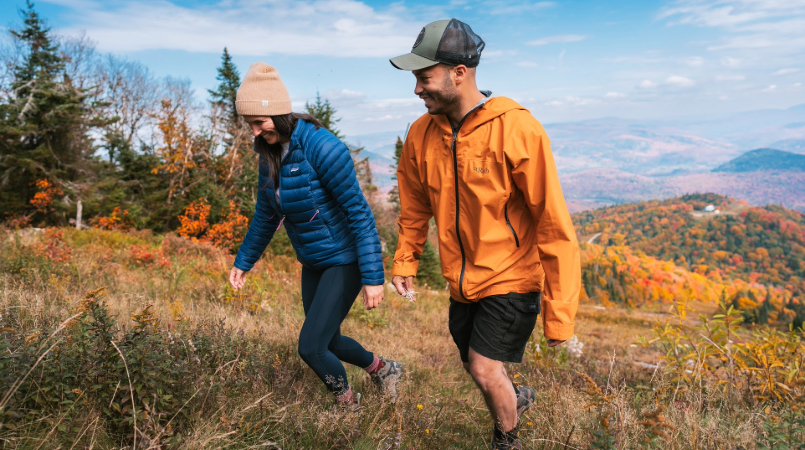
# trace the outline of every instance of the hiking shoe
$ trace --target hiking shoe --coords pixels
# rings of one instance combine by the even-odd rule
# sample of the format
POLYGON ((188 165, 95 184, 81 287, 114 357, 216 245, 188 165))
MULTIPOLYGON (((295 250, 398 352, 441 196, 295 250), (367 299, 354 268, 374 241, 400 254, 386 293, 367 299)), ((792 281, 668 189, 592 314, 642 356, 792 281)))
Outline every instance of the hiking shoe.
POLYGON ((512 430, 508 432, 503 432, 496 427, 494 429, 492 444, 492 450, 522 450, 522 444, 519 438, 519 421, 518 425, 512 430))
POLYGON ((515 389, 517 396, 517 413, 518 421, 520 416, 527 410, 531 407, 535 400, 535 391, 531 387, 527 386, 522 386, 516 387, 515 385, 515 389))
POLYGON ((398 362, 390 360, 386 360, 381 357, 379 359, 382 361, 383 365, 378 371, 370 375, 372 381, 378 388, 383 395, 387 395, 393 399, 396 399, 398 394, 397 389, 400 380, 404 372, 402 364, 398 362))
POLYGON ((335 397, 336 405, 343 410, 348 411, 357 411, 360 407, 361 397, 361 393, 354 393, 350 387, 348 390, 342 394, 335 397))

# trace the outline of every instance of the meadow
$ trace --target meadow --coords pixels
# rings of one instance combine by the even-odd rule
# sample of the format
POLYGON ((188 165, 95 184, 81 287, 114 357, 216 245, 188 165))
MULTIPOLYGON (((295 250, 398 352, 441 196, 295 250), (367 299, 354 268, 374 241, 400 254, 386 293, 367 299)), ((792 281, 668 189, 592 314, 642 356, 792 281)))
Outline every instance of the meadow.
MULTIPOLYGON (((416 302, 410 302, 388 290, 381 308, 367 312, 358 300, 343 327, 343 332, 358 339, 378 354, 404 362, 407 372, 396 404, 378 395, 362 370, 348 366, 349 379, 364 398, 358 411, 340 410, 296 353, 297 334, 303 319, 299 288, 300 266, 292 257, 267 253, 250 274, 245 290, 233 293, 226 280, 233 256, 218 248, 171 234, 158 235, 145 231, 76 230, 71 228, 2 230, 0 248, 0 441, 2 448, 37 449, 167 448, 386 449, 476 449, 489 447, 491 423, 478 390, 464 371, 447 330, 447 292, 420 287, 416 302)), ((532 386, 538 393, 536 403, 521 419, 521 437, 526 449, 649 448, 697 449, 702 448, 786 449, 805 448, 804 378, 805 344, 801 332, 740 325, 739 314, 711 303, 674 302, 632 308, 584 303, 577 317, 577 340, 555 350, 548 350, 537 325, 522 364, 507 366, 513 381, 532 386)))

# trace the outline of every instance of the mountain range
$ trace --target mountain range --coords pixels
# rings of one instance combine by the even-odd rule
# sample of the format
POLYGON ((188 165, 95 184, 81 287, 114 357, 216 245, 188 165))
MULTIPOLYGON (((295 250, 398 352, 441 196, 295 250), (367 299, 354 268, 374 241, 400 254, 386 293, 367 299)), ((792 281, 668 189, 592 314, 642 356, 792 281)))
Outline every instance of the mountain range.
MULTIPOLYGON (((712 192, 744 199, 755 205, 778 204, 805 212, 805 171, 799 165, 785 163, 805 154, 805 104, 786 109, 751 111, 725 115, 694 116, 667 120, 641 120, 610 118, 561 123, 548 123, 544 125, 550 139, 565 197, 572 212, 627 202, 670 197, 697 192, 712 192), (754 166, 750 173, 734 168, 754 166), (789 153, 786 157, 769 149, 789 153), (773 155, 775 162, 769 162, 768 157, 773 155)), ((376 183, 385 191, 391 187, 394 144, 401 133, 379 133, 348 137, 347 142, 365 147, 364 154, 369 157, 376 183)))

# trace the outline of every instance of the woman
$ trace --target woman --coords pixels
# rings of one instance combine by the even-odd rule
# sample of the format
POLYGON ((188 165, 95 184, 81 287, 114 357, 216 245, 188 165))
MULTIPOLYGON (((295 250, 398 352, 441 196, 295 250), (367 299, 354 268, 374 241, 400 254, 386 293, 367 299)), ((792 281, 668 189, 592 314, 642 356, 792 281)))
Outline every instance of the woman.
POLYGON ((373 215, 360 189, 353 162, 347 147, 310 115, 292 113, 290 97, 276 70, 261 61, 251 66, 237 92, 236 111, 250 124, 255 138, 255 150, 259 155, 258 195, 255 214, 235 260, 229 280, 236 290, 244 285, 246 274, 260 257, 276 231, 284 224, 302 266, 302 296, 305 318, 299 337, 299 354, 335 396, 339 405, 357 404, 360 398, 350 388, 342 361, 364 368, 384 394, 396 397, 398 382, 404 371, 400 363, 376 357, 354 340, 340 334, 340 327, 357 295, 362 291, 365 308, 370 309, 378 306, 384 297, 384 275, 380 243, 373 215))

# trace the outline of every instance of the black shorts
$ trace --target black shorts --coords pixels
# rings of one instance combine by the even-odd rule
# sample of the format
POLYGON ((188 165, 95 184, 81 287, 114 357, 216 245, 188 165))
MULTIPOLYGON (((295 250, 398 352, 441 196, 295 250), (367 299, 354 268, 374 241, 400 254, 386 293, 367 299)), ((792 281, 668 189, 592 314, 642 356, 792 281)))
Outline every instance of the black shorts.
POLYGON ((516 293, 486 297, 474 303, 460 303, 450 298, 449 319, 449 328, 454 341, 458 347, 462 361, 467 363, 470 348, 483 356, 497 361, 521 363, 526 344, 536 324, 537 318, 540 312, 541 292, 520 294, 516 293))

